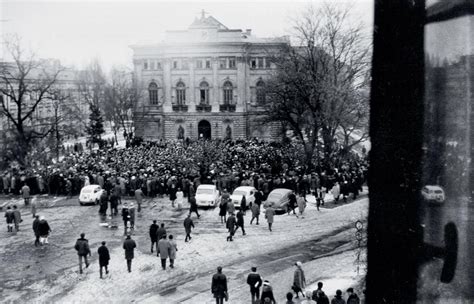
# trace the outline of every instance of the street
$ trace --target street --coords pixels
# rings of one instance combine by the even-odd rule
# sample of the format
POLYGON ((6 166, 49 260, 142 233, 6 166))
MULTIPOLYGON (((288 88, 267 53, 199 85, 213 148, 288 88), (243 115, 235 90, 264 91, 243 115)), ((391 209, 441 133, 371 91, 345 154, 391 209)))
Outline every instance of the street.
POLYGON ((136 228, 132 236, 138 244, 131 273, 126 273, 126 264, 121 246, 124 234, 121 217, 116 218, 119 229, 111 229, 101 225, 97 206, 79 206, 77 199, 53 198, 54 207, 39 208, 38 214, 46 216, 52 230, 48 246, 34 247, 34 238, 31 226, 32 221, 30 212, 22 207, 23 222, 18 233, 9 234, 3 228, 0 235, 5 240, 0 247, 1 261, 4 266, 0 271, 3 282, 1 289, 5 301, 24 302, 71 302, 79 299, 83 302, 95 301, 128 302, 135 300, 146 302, 189 303, 213 303, 210 287, 210 279, 217 266, 222 266, 229 282, 230 303, 248 303, 248 287, 245 280, 251 266, 257 266, 262 277, 271 281, 276 298, 282 300, 291 286, 293 264, 300 260, 306 268, 308 285, 321 280, 332 282, 325 285, 328 295, 332 296, 335 290, 347 288, 357 282, 354 249, 356 245, 354 223, 358 220, 364 221, 367 214, 367 199, 363 198, 345 205, 328 203, 318 212, 313 204, 309 202, 304 219, 284 214, 276 217, 273 232, 268 232, 265 219, 261 216, 259 225, 249 225, 250 213, 245 216, 247 236, 242 236, 240 231, 236 234, 234 242, 226 242, 227 231, 219 219, 217 209, 200 210, 201 218, 192 217, 197 228, 192 232, 193 240, 185 244, 182 222, 188 211, 187 207, 180 211, 172 209, 168 199, 145 200, 144 208, 136 220, 136 228), (165 224, 168 234, 174 234, 179 249, 174 269, 161 270, 156 254, 151 254, 148 228, 153 219, 165 224), (81 232, 85 233, 92 251, 91 265, 82 276, 78 274, 77 256, 73 245, 81 232), (104 239, 111 253, 110 274, 103 280, 99 279, 97 259, 97 249, 104 239))

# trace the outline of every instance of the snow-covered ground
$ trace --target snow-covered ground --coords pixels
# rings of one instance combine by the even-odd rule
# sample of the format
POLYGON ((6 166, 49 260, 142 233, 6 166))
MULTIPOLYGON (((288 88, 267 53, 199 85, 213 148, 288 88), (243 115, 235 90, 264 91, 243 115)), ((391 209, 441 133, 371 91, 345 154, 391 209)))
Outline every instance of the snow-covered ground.
MULTIPOLYGON (((161 270, 159 258, 149 252, 150 246, 147 227, 149 222, 139 223, 134 236, 138 246, 132 268, 132 273, 126 272, 126 263, 121 245, 121 236, 111 246, 110 275, 103 279, 99 278, 97 261, 93 262, 83 275, 77 274, 77 266, 63 269, 56 275, 49 278, 40 280, 29 286, 35 296, 27 300, 36 302, 87 303, 99 301, 105 303, 127 303, 133 301, 148 303, 214 303, 210 290, 210 280, 217 266, 223 266, 224 272, 228 277, 230 298, 228 303, 249 303, 248 287, 245 280, 251 266, 257 266, 261 275, 272 283, 277 300, 282 301, 291 287, 295 262, 302 259, 310 291, 316 282, 323 280, 328 296, 332 296, 336 289, 344 290, 360 281, 361 275, 357 275, 355 261, 356 257, 354 232, 354 223, 358 220, 366 221, 368 207, 367 198, 331 209, 322 208, 319 212, 311 202, 306 210, 304 218, 285 215, 276 215, 273 232, 268 231, 265 220, 261 216, 261 222, 259 226, 248 224, 250 217, 248 212, 245 220, 247 235, 243 236, 238 231, 234 242, 226 242, 227 231, 218 221, 218 210, 202 211, 201 219, 194 219, 196 226, 191 243, 184 243, 184 229, 179 228, 187 212, 177 212, 168 208, 158 208, 165 202, 159 202, 157 206, 152 203, 143 210, 148 214, 147 218, 171 219, 176 223, 169 233, 175 234, 179 250, 174 269, 161 270), (274 256, 281 248, 295 248, 299 245, 315 240, 313 245, 300 253, 274 256), (308 257, 308 253, 319 250, 333 251, 323 257, 308 257)), ((78 259, 71 243, 66 255, 72 260, 78 259)), ((88 234, 90 242, 94 244, 92 251, 95 256, 99 240, 94 240, 94 235, 88 234)))

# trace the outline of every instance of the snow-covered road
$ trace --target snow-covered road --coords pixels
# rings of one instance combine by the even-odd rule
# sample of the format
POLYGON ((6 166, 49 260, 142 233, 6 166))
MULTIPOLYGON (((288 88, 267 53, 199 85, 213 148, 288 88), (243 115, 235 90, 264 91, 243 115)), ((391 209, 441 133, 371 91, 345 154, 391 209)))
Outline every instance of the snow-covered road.
MULTIPOLYGON (((238 231, 234 242, 226 242, 227 231, 218 220, 218 210, 202 211, 201 219, 195 219, 196 228, 191 243, 185 243, 182 222, 187 211, 172 211, 167 200, 159 200, 156 205, 151 202, 142 213, 142 218, 137 218, 137 228, 133 236, 138 245, 131 273, 126 272, 126 265, 121 244, 123 236, 120 230, 98 230, 95 207, 73 207, 69 210, 60 210, 64 213, 61 221, 57 210, 45 210, 55 225, 69 225, 68 231, 59 229, 55 234, 66 234, 57 240, 52 237, 51 242, 65 240, 66 235, 74 235, 69 241, 45 250, 42 263, 58 263, 62 260, 69 261, 49 275, 23 286, 24 292, 16 288, 13 280, 7 288, 2 287, 7 299, 40 302, 86 302, 125 303, 133 301, 153 303, 214 303, 210 290, 210 280, 217 266, 222 266, 229 281, 230 303, 249 303, 249 297, 246 277, 251 266, 256 266, 261 275, 272 282, 277 299, 283 300, 292 283, 293 264, 301 259, 309 284, 323 279, 329 296, 337 289, 345 289, 361 278, 356 272, 354 247, 356 243, 354 236, 354 223, 358 220, 366 221, 368 204, 366 198, 330 210, 323 208, 318 212, 311 203, 306 210, 304 219, 286 215, 276 215, 273 232, 268 231, 265 220, 261 219, 260 226, 247 224, 251 215, 246 216, 246 237, 238 231), (92 217, 91 225, 85 230, 92 246, 93 258, 97 257, 97 245, 105 238, 111 250, 110 275, 104 280, 99 279, 96 259, 81 277, 77 272, 77 257, 72 244, 82 230, 80 222, 86 220, 89 213, 92 217), (159 258, 149 252, 148 228, 152 218, 167 224, 169 232, 175 236, 179 249, 174 269, 161 270, 159 258), (78 217, 69 224, 65 223, 64 214, 78 217), (53 251, 57 251, 53 259, 46 259, 53 251)), ((7 251, 3 244, 0 252, 7 251)))

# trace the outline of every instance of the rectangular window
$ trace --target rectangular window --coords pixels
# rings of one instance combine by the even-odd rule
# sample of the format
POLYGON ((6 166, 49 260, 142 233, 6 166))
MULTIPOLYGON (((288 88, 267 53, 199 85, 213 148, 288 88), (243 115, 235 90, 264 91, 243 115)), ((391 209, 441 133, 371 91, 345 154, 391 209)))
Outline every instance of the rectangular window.
POLYGON ((233 95, 232 97, 233 93, 233 90, 229 89, 225 89, 224 92, 224 104, 230 104, 232 103, 233 95))
POLYGON ((234 56, 233 58, 229 58, 229 68, 232 69, 236 67, 236 61, 234 56))
POLYGON ((203 104, 208 104, 208 90, 206 89, 201 89, 200 92, 200 103, 203 104))
POLYGON ((203 68, 203 60, 199 59, 197 60, 196 61, 196 68, 201 69, 203 68))
POLYGON ((263 58, 258 58, 257 63, 258 61, 258 68, 263 68, 264 64, 264 62, 263 58))
POLYGON ((206 59, 206 69, 210 69, 211 67, 211 60, 210 59, 206 59))
POLYGON ((178 69, 178 60, 173 60, 173 69, 178 69))
POLYGON ((157 69, 161 69, 162 68, 161 63, 160 61, 157 61, 156 64, 157 69))
POLYGON ((255 58, 251 58, 250 65, 251 68, 253 69, 257 68, 257 59, 255 58))
POLYGON ((146 70, 148 69, 148 61, 144 61, 143 69, 146 70))
POLYGON ((219 65, 220 69, 226 69, 227 65, 227 61, 226 58, 223 58, 219 59, 219 65))
POLYGON ((151 65, 150 68, 151 70, 155 70, 155 61, 151 61, 151 65))
POLYGON ((267 68, 271 68, 271 59, 269 58, 265 58, 265 67, 267 68))
POLYGON ((179 105, 183 105, 185 104, 185 100, 186 96, 185 95, 185 90, 183 89, 179 89, 181 90, 177 90, 177 104, 179 105))

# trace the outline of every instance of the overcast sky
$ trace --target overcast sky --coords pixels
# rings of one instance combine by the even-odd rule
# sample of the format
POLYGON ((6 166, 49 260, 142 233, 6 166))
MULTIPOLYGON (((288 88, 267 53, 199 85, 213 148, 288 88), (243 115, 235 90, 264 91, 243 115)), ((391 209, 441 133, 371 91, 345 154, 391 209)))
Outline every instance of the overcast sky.
MULTIPOLYGON (((251 2, 222 0, 218 2, 190 1, 90 1, 71 1, 67 0, 57 1, 37 1, 0 0, 1 23, 0 28, 2 35, 16 33, 21 37, 24 45, 32 49, 42 58, 59 58, 63 64, 72 65, 81 68, 95 57, 100 59, 107 69, 114 65, 132 65, 132 50, 127 46, 139 43, 155 43, 162 40, 164 31, 186 29, 203 9, 229 28, 244 29, 250 28, 257 37, 268 37, 288 35, 291 25, 291 17, 296 15, 310 2, 306 1, 272 1, 260 0, 251 2)), ((373 21, 373 0, 348 0, 353 7, 353 16, 355 20, 363 20, 370 32, 373 21)), ((317 0, 313 3, 321 3, 317 0)))

